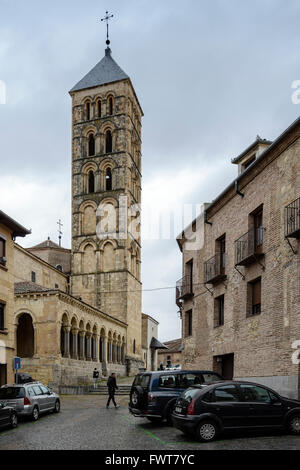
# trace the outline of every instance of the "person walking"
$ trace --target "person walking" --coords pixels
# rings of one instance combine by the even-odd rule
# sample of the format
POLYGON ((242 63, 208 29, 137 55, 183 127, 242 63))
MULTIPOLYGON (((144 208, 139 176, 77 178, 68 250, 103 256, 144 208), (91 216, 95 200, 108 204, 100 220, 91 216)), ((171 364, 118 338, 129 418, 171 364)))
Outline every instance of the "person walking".
POLYGON ((99 372, 96 367, 93 372, 93 373, 94 389, 98 388, 97 387, 99 376, 99 372))
POLYGON ((116 404, 115 399, 115 390, 119 388, 118 387, 116 381, 115 373, 111 373, 111 374, 108 379, 107 384, 109 397, 108 400, 106 407, 108 410, 110 403, 111 399, 113 403, 115 407, 115 408, 119 408, 119 405, 116 404))

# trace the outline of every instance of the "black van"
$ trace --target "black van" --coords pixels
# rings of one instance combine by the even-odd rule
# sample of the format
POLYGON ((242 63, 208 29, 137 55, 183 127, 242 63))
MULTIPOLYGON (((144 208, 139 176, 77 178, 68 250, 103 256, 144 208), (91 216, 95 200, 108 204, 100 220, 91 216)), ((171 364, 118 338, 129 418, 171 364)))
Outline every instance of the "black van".
POLYGON ((162 422, 165 418, 169 424, 172 425, 171 415, 177 399, 182 393, 186 389, 194 385, 201 384, 209 384, 225 379, 217 373, 212 371, 186 370, 179 370, 177 371, 168 371, 146 372, 137 374, 132 385, 130 395, 129 410, 134 416, 146 418, 152 422, 162 422))

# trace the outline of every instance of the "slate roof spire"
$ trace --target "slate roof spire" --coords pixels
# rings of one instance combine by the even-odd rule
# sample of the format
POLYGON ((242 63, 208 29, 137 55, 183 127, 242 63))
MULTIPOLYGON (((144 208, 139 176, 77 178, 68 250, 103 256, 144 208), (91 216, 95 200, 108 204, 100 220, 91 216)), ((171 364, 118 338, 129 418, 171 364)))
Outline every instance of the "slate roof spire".
POLYGON ((69 91, 72 92, 86 89, 126 79, 130 78, 119 66, 111 56, 111 50, 108 46, 105 50, 105 55, 101 61, 83 78, 69 91))

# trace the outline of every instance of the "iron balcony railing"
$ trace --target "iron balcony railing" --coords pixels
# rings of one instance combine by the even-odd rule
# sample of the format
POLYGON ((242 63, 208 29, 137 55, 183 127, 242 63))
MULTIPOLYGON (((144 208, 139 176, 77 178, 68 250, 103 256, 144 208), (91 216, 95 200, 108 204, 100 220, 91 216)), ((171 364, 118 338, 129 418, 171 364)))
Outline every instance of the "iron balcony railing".
POLYGON ((235 242, 235 265, 246 265, 254 262, 257 257, 263 255, 263 249, 262 251, 263 241, 263 227, 259 227, 249 231, 243 235, 237 240, 235 242))
POLYGON ((287 206, 286 205, 285 212, 285 235, 286 237, 295 238, 300 238, 300 198, 298 198, 287 206))
POLYGON ((189 296, 193 296, 193 286, 192 279, 190 275, 186 275, 176 283, 176 303, 181 300, 189 296))
POLYGON ((204 263, 204 282, 207 283, 215 283, 225 278, 226 278, 225 271, 225 253, 217 253, 216 255, 204 263))

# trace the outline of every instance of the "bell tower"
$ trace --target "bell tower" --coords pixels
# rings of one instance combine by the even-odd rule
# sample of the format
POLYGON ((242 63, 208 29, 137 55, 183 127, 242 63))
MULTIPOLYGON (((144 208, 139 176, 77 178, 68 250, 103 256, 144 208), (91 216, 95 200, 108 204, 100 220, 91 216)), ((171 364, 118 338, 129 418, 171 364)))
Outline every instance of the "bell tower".
POLYGON ((72 251, 71 294, 76 297, 127 324, 127 356, 138 361, 141 357, 141 326, 142 322, 141 303, 141 248, 140 225, 141 183, 141 124, 143 113, 130 78, 113 59, 108 39, 104 58, 81 80, 69 91, 72 98, 72 251))

